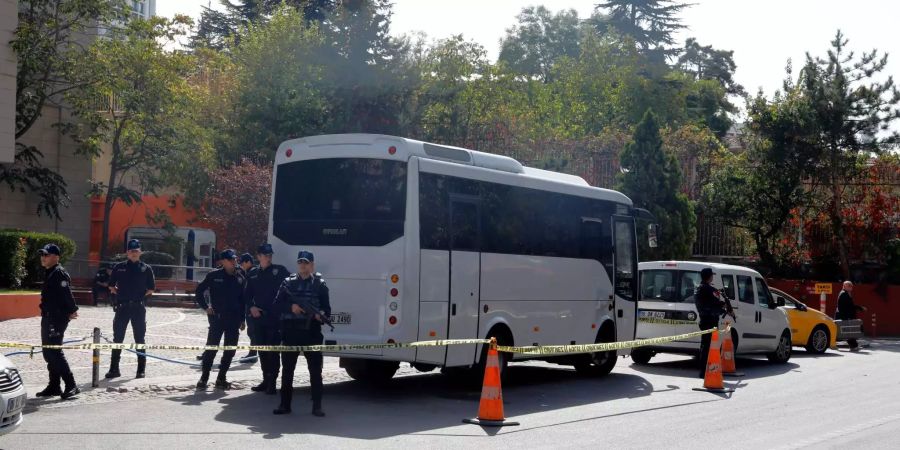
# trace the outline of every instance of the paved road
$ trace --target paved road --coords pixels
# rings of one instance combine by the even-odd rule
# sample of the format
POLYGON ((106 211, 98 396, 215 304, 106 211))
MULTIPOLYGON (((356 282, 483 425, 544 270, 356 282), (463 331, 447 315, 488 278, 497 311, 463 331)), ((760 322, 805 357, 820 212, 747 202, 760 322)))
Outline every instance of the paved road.
MULTIPOLYGON (((610 376, 600 379, 579 378, 570 368, 541 363, 514 364, 503 390, 507 415, 523 425, 495 430, 460 424, 460 419, 476 414, 479 394, 438 373, 420 374, 406 367, 390 385, 373 389, 350 381, 331 359, 326 364, 326 419, 309 416, 307 377, 297 381, 293 416, 271 416, 278 400, 246 389, 258 379, 258 366, 245 366, 234 374, 241 390, 195 392, 190 388, 198 373, 193 368, 162 363, 152 365, 145 380, 123 380, 104 384, 72 401, 30 401, 22 428, 0 439, 0 448, 53 448, 278 447, 305 445, 340 447, 398 447, 457 448, 464 446, 542 448, 599 445, 616 448, 724 448, 842 448, 850 445, 867 448, 897 448, 896 437, 900 432, 900 340, 877 340, 868 350, 855 354, 843 350, 816 357, 799 350, 787 365, 772 365, 763 359, 739 359, 738 366, 747 376, 730 384, 737 389, 729 397, 690 390, 702 382, 694 377, 690 358, 658 355, 648 366, 638 366, 623 358, 610 376)), ((157 338, 193 344, 204 330, 203 317, 192 310, 152 310, 151 325, 172 322, 152 329, 157 338)), ((46 381, 38 358, 17 357, 32 393, 46 381)), ((5 321, 0 328, 0 339, 23 339, 37 326, 35 320, 5 321)), ((111 317, 107 310, 84 308, 80 325, 85 331, 111 317)), ((70 358, 76 366, 87 366, 87 355, 73 354, 70 358)), ((88 371, 79 368, 79 381, 89 382, 88 371)))

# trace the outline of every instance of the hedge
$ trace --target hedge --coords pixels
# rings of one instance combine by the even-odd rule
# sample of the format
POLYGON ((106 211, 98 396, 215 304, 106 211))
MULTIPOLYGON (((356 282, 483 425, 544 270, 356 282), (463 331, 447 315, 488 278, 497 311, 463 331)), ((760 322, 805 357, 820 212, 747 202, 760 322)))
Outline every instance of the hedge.
POLYGON ((0 286, 7 287, 34 286, 44 282, 44 270, 41 266, 38 251, 48 243, 54 243, 61 248, 61 260, 62 265, 75 254, 76 246, 73 240, 63 235, 56 233, 46 233, 9 229, 0 231, 0 282, 0 286), (13 286, 18 278, 20 286, 13 286))

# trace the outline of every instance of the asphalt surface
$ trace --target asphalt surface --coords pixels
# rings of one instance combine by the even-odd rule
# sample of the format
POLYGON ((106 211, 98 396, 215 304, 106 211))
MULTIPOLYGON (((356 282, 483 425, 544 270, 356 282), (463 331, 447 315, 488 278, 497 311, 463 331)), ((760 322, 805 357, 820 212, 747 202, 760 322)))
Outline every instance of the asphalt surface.
MULTIPOLYGON (((305 364, 299 363, 292 416, 272 416, 278 398, 252 392, 248 388, 260 380, 258 364, 241 364, 231 374, 237 389, 231 391, 193 390, 198 373, 195 367, 154 361, 149 364, 146 379, 132 380, 133 356, 123 356, 123 377, 90 389, 90 352, 66 353, 85 392, 72 401, 30 399, 23 425, 14 433, 0 437, 0 448, 214 448, 310 446, 340 448, 421 448, 500 447, 543 448, 602 446, 616 448, 847 448, 898 448, 896 436, 900 433, 900 340, 877 340, 861 353, 850 353, 844 348, 817 357, 797 348, 789 364, 774 365, 762 358, 737 360, 743 378, 725 381, 736 392, 724 395, 692 391, 703 383, 696 378, 691 358, 658 354, 649 365, 633 365, 630 359, 620 359, 611 376, 595 379, 578 377, 571 368, 537 362, 512 365, 503 390, 506 416, 522 425, 497 429, 461 424, 461 419, 476 415, 480 393, 436 372, 421 374, 405 365, 391 383, 375 388, 350 381, 334 358, 325 358, 325 419, 311 416, 305 364)), ((205 318, 195 310, 151 309, 148 343, 202 344, 205 333, 205 318)), ((110 329, 112 310, 88 307, 81 310, 82 317, 73 323, 66 339, 86 336, 95 325, 110 329)), ((20 367, 30 395, 46 384, 45 365, 38 354, 32 361, 24 355, 11 357, 20 367)), ((0 340, 34 341, 38 333, 38 319, 22 319, 0 323, 0 340)), ((162 355, 194 363, 192 353, 169 351, 162 355)))

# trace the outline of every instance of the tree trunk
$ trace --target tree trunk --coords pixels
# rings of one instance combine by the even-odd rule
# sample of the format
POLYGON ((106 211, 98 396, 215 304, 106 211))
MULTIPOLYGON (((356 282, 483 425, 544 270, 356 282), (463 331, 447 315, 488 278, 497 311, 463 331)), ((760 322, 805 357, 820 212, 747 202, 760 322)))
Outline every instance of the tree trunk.
POLYGON ((846 241, 843 228, 843 223, 841 215, 841 192, 836 177, 833 177, 832 188, 832 201, 830 214, 832 232, 836 242, 840 261, 843 278, 845 280, 850 280, 850 275, 849 259, 846 241))
POLYGON ((761 264, 771 273, 778 270, 776 259, 771 250, 767 238, 760 234, 755 233, 754 238, 756 245, 757 251, 761 264))
POLYGON ((104 204, 104 210, 102 231, 100 252, 102 261, 106 259, 109 255, 108 252, 109 236, 110 216, 111 210, 115 203, 115 199, 111 192, 115 184, 116 175, 118 171, 114 164, 111 164, 110 175, 108 182, 106 196, 104 204))

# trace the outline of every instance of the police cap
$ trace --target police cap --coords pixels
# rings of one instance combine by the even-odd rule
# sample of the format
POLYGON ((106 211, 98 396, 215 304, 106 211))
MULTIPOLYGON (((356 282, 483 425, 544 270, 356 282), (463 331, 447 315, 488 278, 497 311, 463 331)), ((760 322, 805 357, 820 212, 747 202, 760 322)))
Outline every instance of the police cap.
POLYGON ((53 243, 49 243, 40 249, 38 251, 40 255, 44 255, 53 254, 58 256, 61 255, 61 250, 57 245, 53 243))
POLYGON ((237 255, 234 249, 227 249, 223 251, 222 251, 220 255, 220 259, 223 260, 233 260, 237 258, 237 255))
POLYGON ((130 251, 131 250, 140 250, 141 248, 141 244, 139 240, 137 239, 132 239, 127 242, 127 244, 126 249, 130 251))
POLYGON ((305 261, 306 262, 314 262, 314 254, 308 251, 300 251, 297 258, 297 262, 305 261))
POLYGON ((239 262, 241 263, 250 262, 252 263, 253 262, 253 258, 252 257, 249 253, 243 253, 240 257, 239 262))
POLYGON ((268 243, 264 243, 257 248, 257 254, 270 255, 274 254, 271 244, 268 243))

